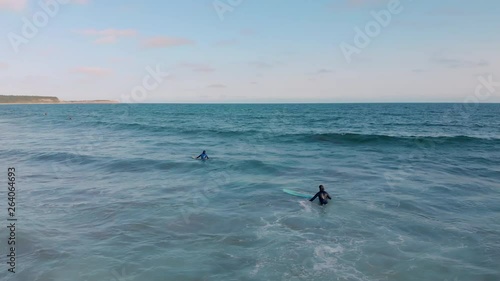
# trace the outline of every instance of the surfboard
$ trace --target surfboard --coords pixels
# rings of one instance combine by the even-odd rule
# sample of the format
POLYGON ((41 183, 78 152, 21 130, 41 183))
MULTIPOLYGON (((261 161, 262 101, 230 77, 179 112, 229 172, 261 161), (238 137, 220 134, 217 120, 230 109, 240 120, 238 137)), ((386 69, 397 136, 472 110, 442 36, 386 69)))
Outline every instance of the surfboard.
POLYGON ((197 158, 197 156, 191 156, 192 159, 199 160, 203 160, 204 161, 209 159, 205 159, 197 158))
POLYGON ((308 199, 312 197, 312 195, 288 189, 283 189, 283 193, 284 192, 288 194, 304 198, 308 198, 308 199))

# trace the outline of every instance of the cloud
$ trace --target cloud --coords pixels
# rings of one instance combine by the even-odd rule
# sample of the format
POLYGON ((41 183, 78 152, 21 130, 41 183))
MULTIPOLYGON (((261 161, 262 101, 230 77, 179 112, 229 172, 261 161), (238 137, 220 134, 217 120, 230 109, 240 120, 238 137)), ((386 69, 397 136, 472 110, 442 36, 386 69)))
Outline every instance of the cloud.
MULTIPOLYGON (((316 71, 312 72, 308 72, 307 75, 316 76, 324 75, 334 73, 336 72, 330 69, 322 68, 316 71)), ((310 77, 309 80, 314 79, 310 77)))
POLYGON ((112 74, 112 71, 109 69, 102 68, 98 67, 78 67, 71 70, 70 73, 87 75, 90 76, 99 76, 97 77, 107 76, 112 74))
POLYGON ((241 35, 248 36, 253 36, 255 33, 255 31, 251 29, 247 29, 249 28, 240 30, 241 35))
POLYGON ((449 58, 442 56, 437 55, 431 58, 431 62, 442 65, 449 68, 465 68, 482 67, 490 65, 487 61, 483 60, 475 61, 452 58, 449 58))
POLYGON ((210 84, 212 85, 208 85, 207 88, 211 88, 220 89, 227 88, 227 86, 223 84, 210 84))
POLYGON ((348 4, 351 6, 355 6, 357 7, 371 5, 375 5, 383 3, 387 3, 387 1, 385 0, 348 0, 348 4))
POLYGON ((335 72, 333 70, 325 69, 320 69, 315 73, 318 74, 326 74, 335 72))
POLYGON ((116 43, 119 38, 128 37, 133 37, 137 36, 138 32, 134 29, 107 29, 103 30, 90 29, 78 30, 73 32, 86 36, 93 37, 97 37, 93 43, 100 44, 109 44, 116 43))
POLYGON ((0 10, 5 10, 20 11, 24 9, 27 5, 27 0, 0 0, 0 10))
POLYGON ((179 38, 162 36, 156 36, 158 37, 153 37, 146 39, 142 42, 142 47, 145 48, 165 48, 169 47, 186 45, 190 45, 194 44, 194 41, 187 39, 183 38, 179 38))
POLYGON ((120 37, 129 36, 133 36, 137 35, 137 31, 133 29, 108 29, 102 30, 90 29, 87 29, 78 31, 75 32, 79 33, 83 35, 96 36, 115 36, 120 37))
POLYGON ((0 62, 0 70, 8 69, 9 68, 9 64, 2 62, 0 62))
POLYGON ((378 6, 383 5, 388 5, 386 4, 390 1, 384 0, 347 0, 348 4, 351 8, 362 8, 378 6))
POLYGON ((281 67, 286 65, 287 64, 282 61, 276 60, 270 60, 262 59, 263 58, 259 59, 261 60, 251 61, 247 64, 250 65, 252 67, 262 70, 271 69, 277 67, 281 67))
POLYGON ((330 3, 327 8, 332 10, 339 11, 345 10, 348 9, 356 9, 376 6, 383 5, 387 4, 389 2, 386 0, 345 0, 341 1, 335 0, 330 3))
POLYGON ((182 67, 187 68, 195 72, 202 72, 206 73, 213 72, 216 70, 209 65, 205 64, 183 63, 179 66, 182 67))

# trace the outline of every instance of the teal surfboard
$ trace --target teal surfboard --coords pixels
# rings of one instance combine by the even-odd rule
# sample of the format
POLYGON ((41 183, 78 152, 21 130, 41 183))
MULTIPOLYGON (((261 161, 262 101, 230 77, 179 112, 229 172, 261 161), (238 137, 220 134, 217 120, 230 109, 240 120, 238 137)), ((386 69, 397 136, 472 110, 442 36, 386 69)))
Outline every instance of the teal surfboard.
POLYGON ((304 198, 308 198, 308 199, 312 197, 312 195, 288 189, 283 189, 284 192, 288 194, 304 198))

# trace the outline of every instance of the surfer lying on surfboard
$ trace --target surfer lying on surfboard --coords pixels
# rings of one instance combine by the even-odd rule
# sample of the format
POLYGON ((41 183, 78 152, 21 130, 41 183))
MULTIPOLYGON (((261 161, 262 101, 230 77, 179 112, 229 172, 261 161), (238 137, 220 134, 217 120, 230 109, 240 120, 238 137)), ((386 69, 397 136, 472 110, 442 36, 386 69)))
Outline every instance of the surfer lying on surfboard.
POLYGON ((320 205, 326 205, 328 202, 327 198, 331 200, 332 199, 329 195, 324 189, 323 185, 320 185, 319 187, 320 191, 315 194, 309 201, 313 202, 312 201, 317 197, 319 198, 319 201, 320 205))
POLYGON ((196 158, 196 159, 201 158, 202 160, 209 159, 208 155, 207 155, 205 150, 197 157, 196 158))

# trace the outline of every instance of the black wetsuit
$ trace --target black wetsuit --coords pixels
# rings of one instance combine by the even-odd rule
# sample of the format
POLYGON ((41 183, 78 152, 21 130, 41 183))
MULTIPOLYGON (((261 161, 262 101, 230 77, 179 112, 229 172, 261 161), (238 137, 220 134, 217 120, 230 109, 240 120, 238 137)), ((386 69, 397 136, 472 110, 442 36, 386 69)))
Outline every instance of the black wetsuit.
POLYGON ((200 154, 197 158, 200 158, 200 156, 202 160, 204 160, 209 159, 207 154, 205 153, 200 154))
POLYGON ((326 191, 319 191, 319 192, 315 194, 315 196, 310 199, 311 203, 317 196, 319 198, 320 204, 320 205, 324 205, 328 203, 327 197, 328 199, 332 199, 326 191))

